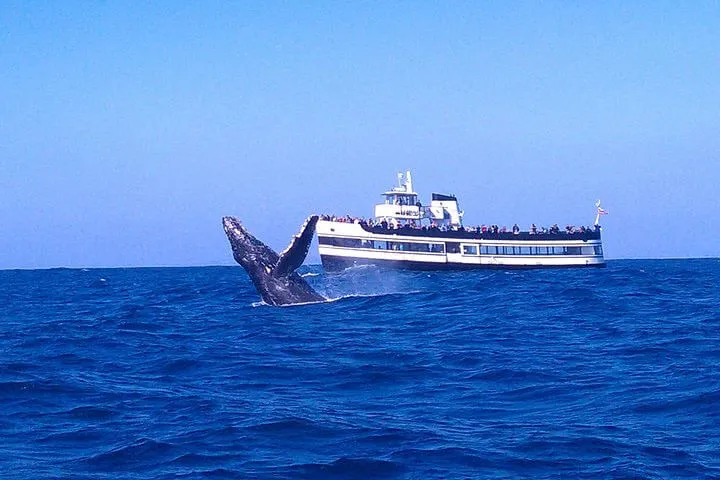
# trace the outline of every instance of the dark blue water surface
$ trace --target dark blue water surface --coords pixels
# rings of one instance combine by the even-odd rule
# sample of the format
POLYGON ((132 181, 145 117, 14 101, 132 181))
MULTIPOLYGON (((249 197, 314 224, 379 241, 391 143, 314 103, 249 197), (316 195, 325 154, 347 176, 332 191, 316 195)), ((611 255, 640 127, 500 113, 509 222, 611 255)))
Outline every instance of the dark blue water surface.
POLYGON ((241 267, 0 271, 0 477, 5 478, 549 478, 710 478, 720 476, 720 263, 719 259, 669 261, 613 261, 604 269, 501 272, 411 273, 381 271, 371 267, 325 276, 319 267, 304 268, 308 280, 336 301, 320 304, 280 308, 263 306, 241 267))

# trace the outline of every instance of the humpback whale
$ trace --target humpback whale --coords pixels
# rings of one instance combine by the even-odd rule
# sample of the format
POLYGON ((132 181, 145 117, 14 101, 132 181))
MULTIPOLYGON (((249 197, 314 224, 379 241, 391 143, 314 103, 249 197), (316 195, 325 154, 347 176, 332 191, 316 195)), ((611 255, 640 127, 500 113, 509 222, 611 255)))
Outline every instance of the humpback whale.
POLYGON ((287 305, 291 304, 326 301, 326 299, 315 291, 295 270, 301 266, 308 252, 319 216, 314 215, 307 218, 299 233, 293 237, 288 247, 279 255, 269 247, 252 235, 241 223, 236 217, 228 216, 223 217, 223 226, 231 246, 234 259, 246 270, 263 301, 270 305, 287 305))

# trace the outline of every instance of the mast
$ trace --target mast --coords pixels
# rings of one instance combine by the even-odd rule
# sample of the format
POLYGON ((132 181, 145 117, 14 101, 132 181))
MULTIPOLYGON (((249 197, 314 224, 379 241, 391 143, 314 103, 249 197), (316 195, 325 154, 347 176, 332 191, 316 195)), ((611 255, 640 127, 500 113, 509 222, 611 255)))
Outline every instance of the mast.
POLYGON ((597 226, 599 225, 600 217, 601 215, 605 215, 609 212, 600 207, 601 203, 599 199, 595 204, 597 210, 596 217, 594 225, 597 226))

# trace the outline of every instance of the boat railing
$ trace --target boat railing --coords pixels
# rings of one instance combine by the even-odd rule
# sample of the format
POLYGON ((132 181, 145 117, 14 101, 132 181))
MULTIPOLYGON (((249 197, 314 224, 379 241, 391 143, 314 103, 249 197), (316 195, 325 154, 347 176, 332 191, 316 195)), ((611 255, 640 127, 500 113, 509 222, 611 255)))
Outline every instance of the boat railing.
POLYGON ((429 228, 425 227, 421 228, 407 226, 396 228, 384 227, 380 225, 369 226, 366 222, 360 222, 360 226, 367 232, 377 234, 426 237, 435 238, 439 237, 448 238, 483 240, 505 240, 509 241, 516 240, 526 241, 531 240, 540 241, 597 240, 601 239, 601 234, 600 229, 569 233, 568 232, 550 233, 533 233, 526 231, 522 231, 518 233, 506 232, 496 232, 498 233, 470 231, 466 229, 448 230, 442 230, 438 228, 429 228))

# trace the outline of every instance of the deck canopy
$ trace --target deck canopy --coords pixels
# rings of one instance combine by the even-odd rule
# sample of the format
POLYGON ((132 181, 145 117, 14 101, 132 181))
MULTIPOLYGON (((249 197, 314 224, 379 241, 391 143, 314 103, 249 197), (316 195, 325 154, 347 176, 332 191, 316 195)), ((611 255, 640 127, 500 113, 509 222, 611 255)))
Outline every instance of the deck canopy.
POLYGON ((455 195, 451 195, 436 193, 432 193, 432 201, 457 201, 457 197, 455 195))

